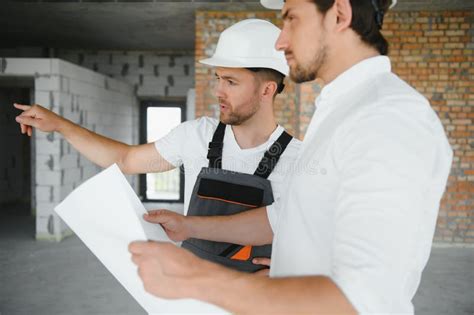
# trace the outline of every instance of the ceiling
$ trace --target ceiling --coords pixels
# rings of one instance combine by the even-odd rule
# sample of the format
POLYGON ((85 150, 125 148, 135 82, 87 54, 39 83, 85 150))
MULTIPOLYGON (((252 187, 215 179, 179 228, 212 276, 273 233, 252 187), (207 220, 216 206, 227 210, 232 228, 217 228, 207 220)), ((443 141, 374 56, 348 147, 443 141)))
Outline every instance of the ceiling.
POLYGON ((201 2, 182 1, 166 2, 141 2, 127 3, 121 2, 101 3, 79 2, 67 3, 58 2, 52 3, 41 2, 37 3, 11 3, 6 5, 2 4, 0 11, 0 48, 10 48, 20 46, 34 46, 54 48, 111 49, 136 50, 191 50, 194 46, 195 11, 199 9, 224 10, 265 10, 255 1, 232 3, 225 1, 201 2))
MULTIPOLYGON (((196 10, 265 10, 257 0, 251 1, 167 1, 151 0, 147 1, 127 0, 48 0, 26 1, 16 1, 2 2, 0 12, 0 48, 31 47, 81 49, 128 50, 194 50, 194 18, 196 10)), ((397 10, 422 9, 426 10, 441 9, 473 8, 473 0, 398 0, 397 10)))

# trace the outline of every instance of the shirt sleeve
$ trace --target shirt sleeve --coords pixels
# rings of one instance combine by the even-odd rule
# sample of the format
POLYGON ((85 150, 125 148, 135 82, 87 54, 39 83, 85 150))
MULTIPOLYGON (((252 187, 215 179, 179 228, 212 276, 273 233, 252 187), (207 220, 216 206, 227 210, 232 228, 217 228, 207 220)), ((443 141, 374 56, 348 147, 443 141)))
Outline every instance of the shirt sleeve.
POLYGON ((374 114, 362 118, 350 128, 336 136, 338 144, 334 148, 335 164, 341 175, 341 185, 337 195, 335 217, 332 279, 343 292, 359 313, 412 313, 411 300, 419 284, 422 270, 428 258, 438 211, 432 211, 435 207, 424 208, 428 199, 434 197, 429 195, 430 171, 436 168, 437 145, 440 139, 433 136, 427 126, 405 115, 385 112, 374 114))
POLYGON ((168 134, 156 141, 154 143, 156 149, 160 154, 163 158, 176 167, 182 166, 183 162, 185 149, 185 144, 189 134, 195 123, 194 121, 188 121, 182 123, 176 127, 171 130, 168 134))
POLYGON ((268 221, 269 219, 270 226, 274 234, 275 234, 277 226, 278 216, 278 206, 279 204, 277 199, 273 204, 266 206, 268 221))
POLYGON ((282 196, 287 189, 286 185, 287 185, 289 174, 295 171, 295 160, 297 159, 297 155, 302 142, 295 138, 293 138, 281 156, 275 168, 269 178, 272 183, 272 187, 275 199, 275 200, 272 204, 267 206, 267 215, 274 235, 277 231, 279 214, 281 213, 282 201, 284 199, 282 196))

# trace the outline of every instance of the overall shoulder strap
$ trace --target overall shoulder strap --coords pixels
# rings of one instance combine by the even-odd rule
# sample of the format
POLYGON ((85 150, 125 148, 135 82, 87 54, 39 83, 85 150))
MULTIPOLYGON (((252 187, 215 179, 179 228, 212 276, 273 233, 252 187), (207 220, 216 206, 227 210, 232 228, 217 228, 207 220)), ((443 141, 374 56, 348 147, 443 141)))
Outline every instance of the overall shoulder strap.
POLYGON ((270 175, 287 146, 293 137, 285 131, 279 136, 279 137, 265 153, 256 170, 253 174, 264 178, 268 178, 269 174, 270 175))
POLYGON ((222 168, 222 160, 223 140, 224 138, 226 125, 221 122, 220 121, 213 135, 212 141, 209 142, 208 153, 207 157, 209 161, 209 168, 222 168))

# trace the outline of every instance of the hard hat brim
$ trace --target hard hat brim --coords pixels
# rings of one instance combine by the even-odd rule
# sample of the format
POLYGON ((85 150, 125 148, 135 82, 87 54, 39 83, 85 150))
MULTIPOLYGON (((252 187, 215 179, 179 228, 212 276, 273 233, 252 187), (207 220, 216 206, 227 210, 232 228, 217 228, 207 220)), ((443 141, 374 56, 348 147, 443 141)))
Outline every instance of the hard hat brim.
POLYGON ((230 60, 214 56, 214 57, 204 59, 198 61, 201 63, 207 65, 216 67, 239 68, 267 68, 275 70, 279 72, 285 76, 288 76, 289 68, 287 64, 282 64, 278 66, 275 66, 275 61, 267 58, 256 58, 252 59, 246 58, 241 60, 241 61, 234 57, 230 60))
POLYGON ((284 5, 284 1, 282 0, 260 0, 262 6, 269 9, 278 10, 282 9, 284 5))
MULTIPOLYGON (((284 0, 260 0, 261 5, 266 8, 268 9, 277 10, 281 10, 284 6, 284 0)), ((397 4, 397 0, 392 0, 390 5, 389 8, 390 9, 391 9, 397 4)))

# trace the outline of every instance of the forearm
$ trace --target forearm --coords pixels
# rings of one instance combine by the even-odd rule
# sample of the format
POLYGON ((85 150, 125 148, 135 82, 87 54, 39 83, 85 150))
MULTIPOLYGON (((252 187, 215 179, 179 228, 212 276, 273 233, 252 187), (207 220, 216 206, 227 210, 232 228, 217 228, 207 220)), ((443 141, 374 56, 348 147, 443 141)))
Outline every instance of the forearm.
POLYGON ((191 235, 190 237, 208 240, 225 242, 244 245, 257 245, 272 244, 273 233, 267 217, 266 207, 256 209, 243 212, 234 215, 224 216, 213 216, 209 217, 193 216, 187 217, 189 228, 191 235))
POLYGON ((168 171, 176 166, 171 164, 158 152, 153 143, 132 146, 100 135, 86 129, 50 111, 39 105, 28 105, 14 104, 15 108, 24 111, 14 119, 20 124, 21 132, 30 136, 32 135, 32 128, 36 128, 44 132, 60 132, 70 144, 83 155, 91 161, 96 164, 103 167, 107 167, 116 162, 120 168, 125 173, 132 174, 168 171))
POLYGON ((123 172, 128 173, 128 172, 123 162, 130 147, 129 145, 122 143, 95 133, 75 124, 68 120, 63 119, 57 131, 62 134, 67 141, 78 151, 88 159, 94 163, 102 167, 108 167, 116 162, 123 172))
POLYGON ((356 314, 355 310, 341 291, 330 278, 322 276, 316 276, 281 278, 257 277, 253 275, 238 272, 221 267, 220 269, 213 271, 213 275, 206 278, 202 283, 198 284, 193 292, 195 298, 206 301, 219 306, 234 313, 275 314, 298 314, 302 313, 323 314, 356 314), (202 289, 205 284, 206 290, 202 289), (201 287, 201 290, 196 288, 201 287))

